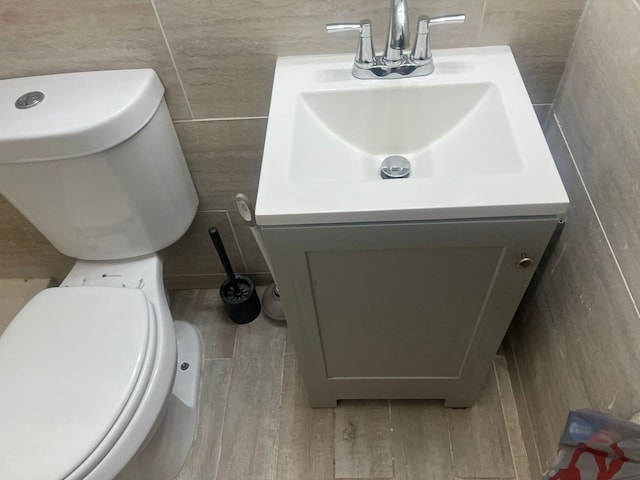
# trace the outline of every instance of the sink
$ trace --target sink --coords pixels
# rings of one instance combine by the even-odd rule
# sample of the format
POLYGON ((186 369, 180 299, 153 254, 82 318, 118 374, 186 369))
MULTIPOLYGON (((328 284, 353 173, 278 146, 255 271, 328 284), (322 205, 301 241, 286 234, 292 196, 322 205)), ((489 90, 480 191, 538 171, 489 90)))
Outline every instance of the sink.
POLYGON ((433 51, 435 72, 429 76, 388 80, 358 80, 351 76, 352 55, 280 57, 276 69, 256 209, 257 222, 263 226, 382 221, 402 221, 547 215, 562 215, 568 207, 568 200, 509 47, 480 47, 433 51), (408 178, 384 179, 380 172, 381 163, 389 156, 403 156, 412 166, 408 178))
POLYGON ((363 89, 300 93, 295 112, 291 149, 290 180, 302 183, 380 180, 380 164, 386 156, 399 155, 408 159, 412 165, 411 178, 437 176, 464 176, 519 172, 523 168, 497 87, 491 82, 455 85, 403 85, 399 88, 363 89))

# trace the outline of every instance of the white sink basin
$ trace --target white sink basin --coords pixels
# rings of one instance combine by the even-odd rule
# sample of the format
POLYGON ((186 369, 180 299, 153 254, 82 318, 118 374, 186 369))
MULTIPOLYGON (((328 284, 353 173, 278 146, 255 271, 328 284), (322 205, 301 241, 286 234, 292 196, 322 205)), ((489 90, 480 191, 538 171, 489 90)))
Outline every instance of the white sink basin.
POLYGON ((352 55, 285 57, 279 59, 276 69, 256 210, 258 224, 273 225, 419 220, 564 214, 568 206, 568 200, 511 53, 507 46, 434 51, 435 73, 425 77, 388 80, 358 80, 351 76, 352 55), (401 179, 382 179, 380 172, 381 162, 390 155, 404 156, 411 164, 411 176, 401 179))

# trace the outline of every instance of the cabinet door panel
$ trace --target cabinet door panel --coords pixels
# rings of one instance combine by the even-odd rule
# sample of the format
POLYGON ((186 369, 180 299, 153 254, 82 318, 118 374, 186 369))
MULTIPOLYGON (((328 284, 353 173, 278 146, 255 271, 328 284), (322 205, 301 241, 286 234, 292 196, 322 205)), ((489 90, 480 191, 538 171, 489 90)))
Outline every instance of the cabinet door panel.
POLYGON ((307 256, 316 310, 328 377, 441 377, 458 378, 474 336, 484 302, 503 251, 500 247, 459 248, 390 249, 308 252, 307 256))

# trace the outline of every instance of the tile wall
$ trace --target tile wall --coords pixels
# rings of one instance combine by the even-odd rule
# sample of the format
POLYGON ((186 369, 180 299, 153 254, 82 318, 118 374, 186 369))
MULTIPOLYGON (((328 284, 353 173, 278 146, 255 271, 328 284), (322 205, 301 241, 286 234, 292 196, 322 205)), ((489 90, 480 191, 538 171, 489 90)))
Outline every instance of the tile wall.
POLYGON ((640 410, 640 223, 640 29, 640 3, 636 0, 589 0, 553 107, 554 115, 547 128, 547 136, 572 203, 564 232, 549 257, 536 289, 530 293, 520 319, 514 324, 509 336, 512 357, 521 382, 520 407, 527 407, 533 437, 529 439, 530 458, 536 458, 537 474, 549 467, 555 457, 556 445, 569 409, 592 408, 626 418, 640 410))
MULTIPOLYGON (((218 286, 222 272, 206 234, 207 226, 219 226, 236 269, 264 280, 267 269, 247 228, 234 210, 233 196, 240 191, 255 199, 275 61, 278 55, 352 52, 357 40, 351 35, 326 35, 324 23, 371 18, 374 24, 374 41, 381 50, 386 32, 388 0, 315 1, 311 0, 88 0, 4 0, 0 6, 0 78, 86 70, 151 67, 157 70, 167 90, 166 96, 202 202, 195 223, 184 238, 166 252, 166 275, 169 288, 218 286)), ((409 0, 414 21, 421 14, 467 13, 467 23, 439 28, 433 39, 434 48, 500 44, 512 44, 533 104, 551 104, 586 0, 536 0, 409 0)), ((73 262, 57 253, 28 222, 0 196, 0 277, 63 276, 73 262)))

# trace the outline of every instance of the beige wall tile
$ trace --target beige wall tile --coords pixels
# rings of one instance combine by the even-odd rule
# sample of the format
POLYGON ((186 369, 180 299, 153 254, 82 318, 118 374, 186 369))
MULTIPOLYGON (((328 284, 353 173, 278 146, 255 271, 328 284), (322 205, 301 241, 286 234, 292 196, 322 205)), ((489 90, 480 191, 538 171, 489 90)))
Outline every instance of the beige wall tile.
POLYGON ((586 0, 567 0, 560 2, 556 0, 538 0, 534 2, 529 2, 518 0, 487 0, 480 42, 484 45, 506 44, 511 46, 516 56, 521 57, 553 57, 566 58, 573 42, 575 32, 586 0))
POLYGON ((247 272, 256 273, 270 273, 266 262, 248 225, 236 210, 228 212, 235 232, 238 242, 247 266, 247 272))
POLYGON ((245 267, 226 212, 221 210, 215 212, 201 212, 197 213, 192 225, 182 238, 164 251, 164 269, 167 276, 202 274, 224 274, 224 270, 209 236, 207 231, 211 227, 217 227, 221 236, 228 256, 233 268, 236 273, 245 272, 245 267))
POLYGON ((631 0, 612 2, 598 0, 590 2, 557 99, 556 110, 589 192, 636 301, 640 299, 640 230, 637 225, 640 214, 640 129, 640 54, 640 8, 631 0))
POLYGON ((553 100, 575 33, 586 0, 572 0, 560 2, 556 0, 541 0, 533 2, 525 2, 517 0, 487 0, 487 4, 479 44, 484 45, 510 45, 513 51, 533 103, 549 103, 553 100))
POLYGON ((514 325, 510 333, 512 345, 529 411, 542 468, 548 468, 555 457, 557 442, 569 410, 579 408, 593 408, 626 418, 640 408, 640 372, 637 367, 640 363, 640 329, 637 315, 601 229, 555 123, 551 123, 547 135, 571 202, 567 223, 550 258, 531 302, 521 318, 514 325))
POLYGON ((18 218, 21 216, 7 201, 0 197, 0 214, 4 221, 0 222, 0 252, 6 252, 12 255, 27 254, 32 254, 36 255, 39 253, 37 244, 22 227, 18 218))
POLYGON ((154 68, 159 74, 167 91, 168 104, 174 118, 191 118, 156 17, 150 2, 146 0, 32 0, 27 2, 16 0, 5 0, 0 7, 0 40, 3 50, 0 60, 0 77, 5 78, 88 70, 139 68, 146 67, 154 68))
POLYGON ((61 254, 16 210, 0 195, 0 278, 48 278, 52 277, 59 281, 66 275, 73 265, 74 260, 61 254))
POLYGON ((245 193, 253 203, 256 196, 266 129, 266 119, 252 120, 218 121, 177 123, 176 128, 200 198, 199 210, 236 210, 234 198, 237 193, 245 193))
POLYGON ((548 103, 552 101, 554 97, 565 66, 565 58, 561 57, 516 57, 516 61, 531 101, 533 103, 548 103))
MULTIPOLYGON (((355 53, 358 34, 330 35, 325 32, 325 24, 331 22, 349 22, 367 18, 373 20, 374 42, 378 51, 383 49, 388 23, 388 1, 355 0, 348 2, 333 0, 320 2, 309 0, 286 2, 279 0, 224 0, 214 3, 204 0, 156 0, 157 7, 171 45, 196 118, 267 115, 274 69, 277 56, 329 53, 355 53)), ((469 14, 466 25, 439 27, 434 35, 434 48, 475 45, 481 21, 483 0, 429 0, 411 5, 412 24, 423 14, 435 15, 461 11, 469 14)))

